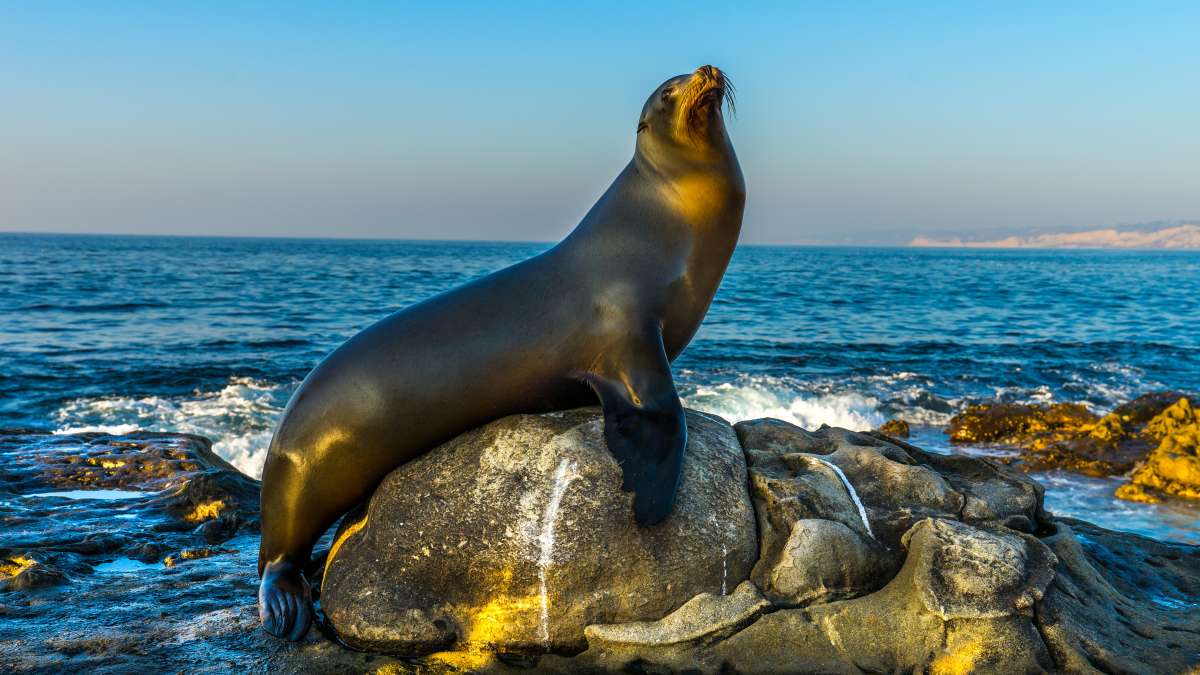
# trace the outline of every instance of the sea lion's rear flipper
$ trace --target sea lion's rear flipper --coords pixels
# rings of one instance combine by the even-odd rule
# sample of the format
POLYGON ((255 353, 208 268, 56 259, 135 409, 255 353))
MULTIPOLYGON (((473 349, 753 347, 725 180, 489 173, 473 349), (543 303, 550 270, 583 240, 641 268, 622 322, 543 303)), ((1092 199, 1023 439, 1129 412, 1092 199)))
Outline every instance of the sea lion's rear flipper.
POLYGON ((621 465, 623 472, 623 490, 635 492, 635 518, 640 525, 652 525, 665 519, 671 512, 680 478, 687 432, 684 414, 671 375, 660 332, 655 329, 648 339, 622 347, 586 379, 600 399, 604 413, 606 441, 609 449, 621 465))
POLYGON ((300 641, 308 631, 311 624, 313 611, 310 587, 303 574, 301 566, 282 559, 266 564, 263 569, 258 596, 260 618, 263 626, 270 634, 293 641, 300 641))

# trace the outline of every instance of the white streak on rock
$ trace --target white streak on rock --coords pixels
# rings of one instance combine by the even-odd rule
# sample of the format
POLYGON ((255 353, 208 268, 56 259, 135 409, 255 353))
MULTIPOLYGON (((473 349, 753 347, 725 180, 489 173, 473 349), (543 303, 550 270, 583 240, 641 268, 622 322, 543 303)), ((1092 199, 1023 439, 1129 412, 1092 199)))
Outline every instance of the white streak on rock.
POLYGON ((723 544, 722 547, 723 556, 722 565, 722 580, 721 595, 725 597, 728 593, 727 589, 728 569, 728 552, 727 545, 723 544))
POLYGON ((875 537, 871 528, 864 506, 855 489, 842 470, 838 466, 823 458, 819 457, 813 457, 813 458, 831 468, 840 479, 856 507, 859 513, 861 519, 869 535, 874 539, 875 537))
POLYGON ((549 601, 547 587, 547 571, 553 560, 553 549, 555 542, 555 525, 562 500, 568 485, 575 477, 576 464, 565 457, 560 462, 557 468, 552 489, 543 514, 541 532, 537 538, 539 545, 538 570, 540 610, 540 629, 543 645, 548 649, 550 644, 549 623, 549 601))

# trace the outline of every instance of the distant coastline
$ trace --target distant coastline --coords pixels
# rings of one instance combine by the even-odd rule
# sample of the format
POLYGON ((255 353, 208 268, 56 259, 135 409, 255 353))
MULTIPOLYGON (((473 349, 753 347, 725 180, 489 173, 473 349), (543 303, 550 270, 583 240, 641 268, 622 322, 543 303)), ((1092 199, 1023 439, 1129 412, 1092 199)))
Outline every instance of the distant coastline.
POLYGON ((1110 228, 1071 232, 1006 237, 992 240, 976 241, 965 240, 960 237, 949 237, 943 238, 919 236, 908 242, 910 247, 1013 249, 1020 248, 1063 249, 1200 249, 1200 223, 1189 223, 1152 230, 1125 230, 1110 228))

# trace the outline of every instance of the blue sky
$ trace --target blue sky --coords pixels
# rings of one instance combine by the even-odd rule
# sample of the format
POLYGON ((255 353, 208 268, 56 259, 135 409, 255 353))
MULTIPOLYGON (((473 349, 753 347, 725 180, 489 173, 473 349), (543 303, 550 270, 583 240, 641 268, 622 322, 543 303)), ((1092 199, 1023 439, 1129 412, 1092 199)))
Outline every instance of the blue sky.
POLYGON ((0 230, 34 231, 555 240, 570 230, 630 157, 640 104, 661 80, 709 62, 728 71, 739 89, 738 113, 729 125, 750 188, 743 241, 762 243, 902 243, 918 233, 987 233, 1200 218, 1200 3, 620 3, 110 3, 0 2, 0 230))

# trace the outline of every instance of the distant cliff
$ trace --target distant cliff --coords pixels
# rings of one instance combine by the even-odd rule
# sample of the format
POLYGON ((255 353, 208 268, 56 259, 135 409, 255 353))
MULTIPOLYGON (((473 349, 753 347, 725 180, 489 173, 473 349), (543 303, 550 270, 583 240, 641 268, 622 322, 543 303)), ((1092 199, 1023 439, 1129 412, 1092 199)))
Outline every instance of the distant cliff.
POLYGON ((1120 230, 1112 228, 1073 232, 1008 237, 989 241, 965 241, 959 237, 939 238, 917 236, 908 245, 914 247, 989 248, 1085 248, 1108 249, 1200 249, 1200 224, 1183 224, 1154 230, 1120 230))

